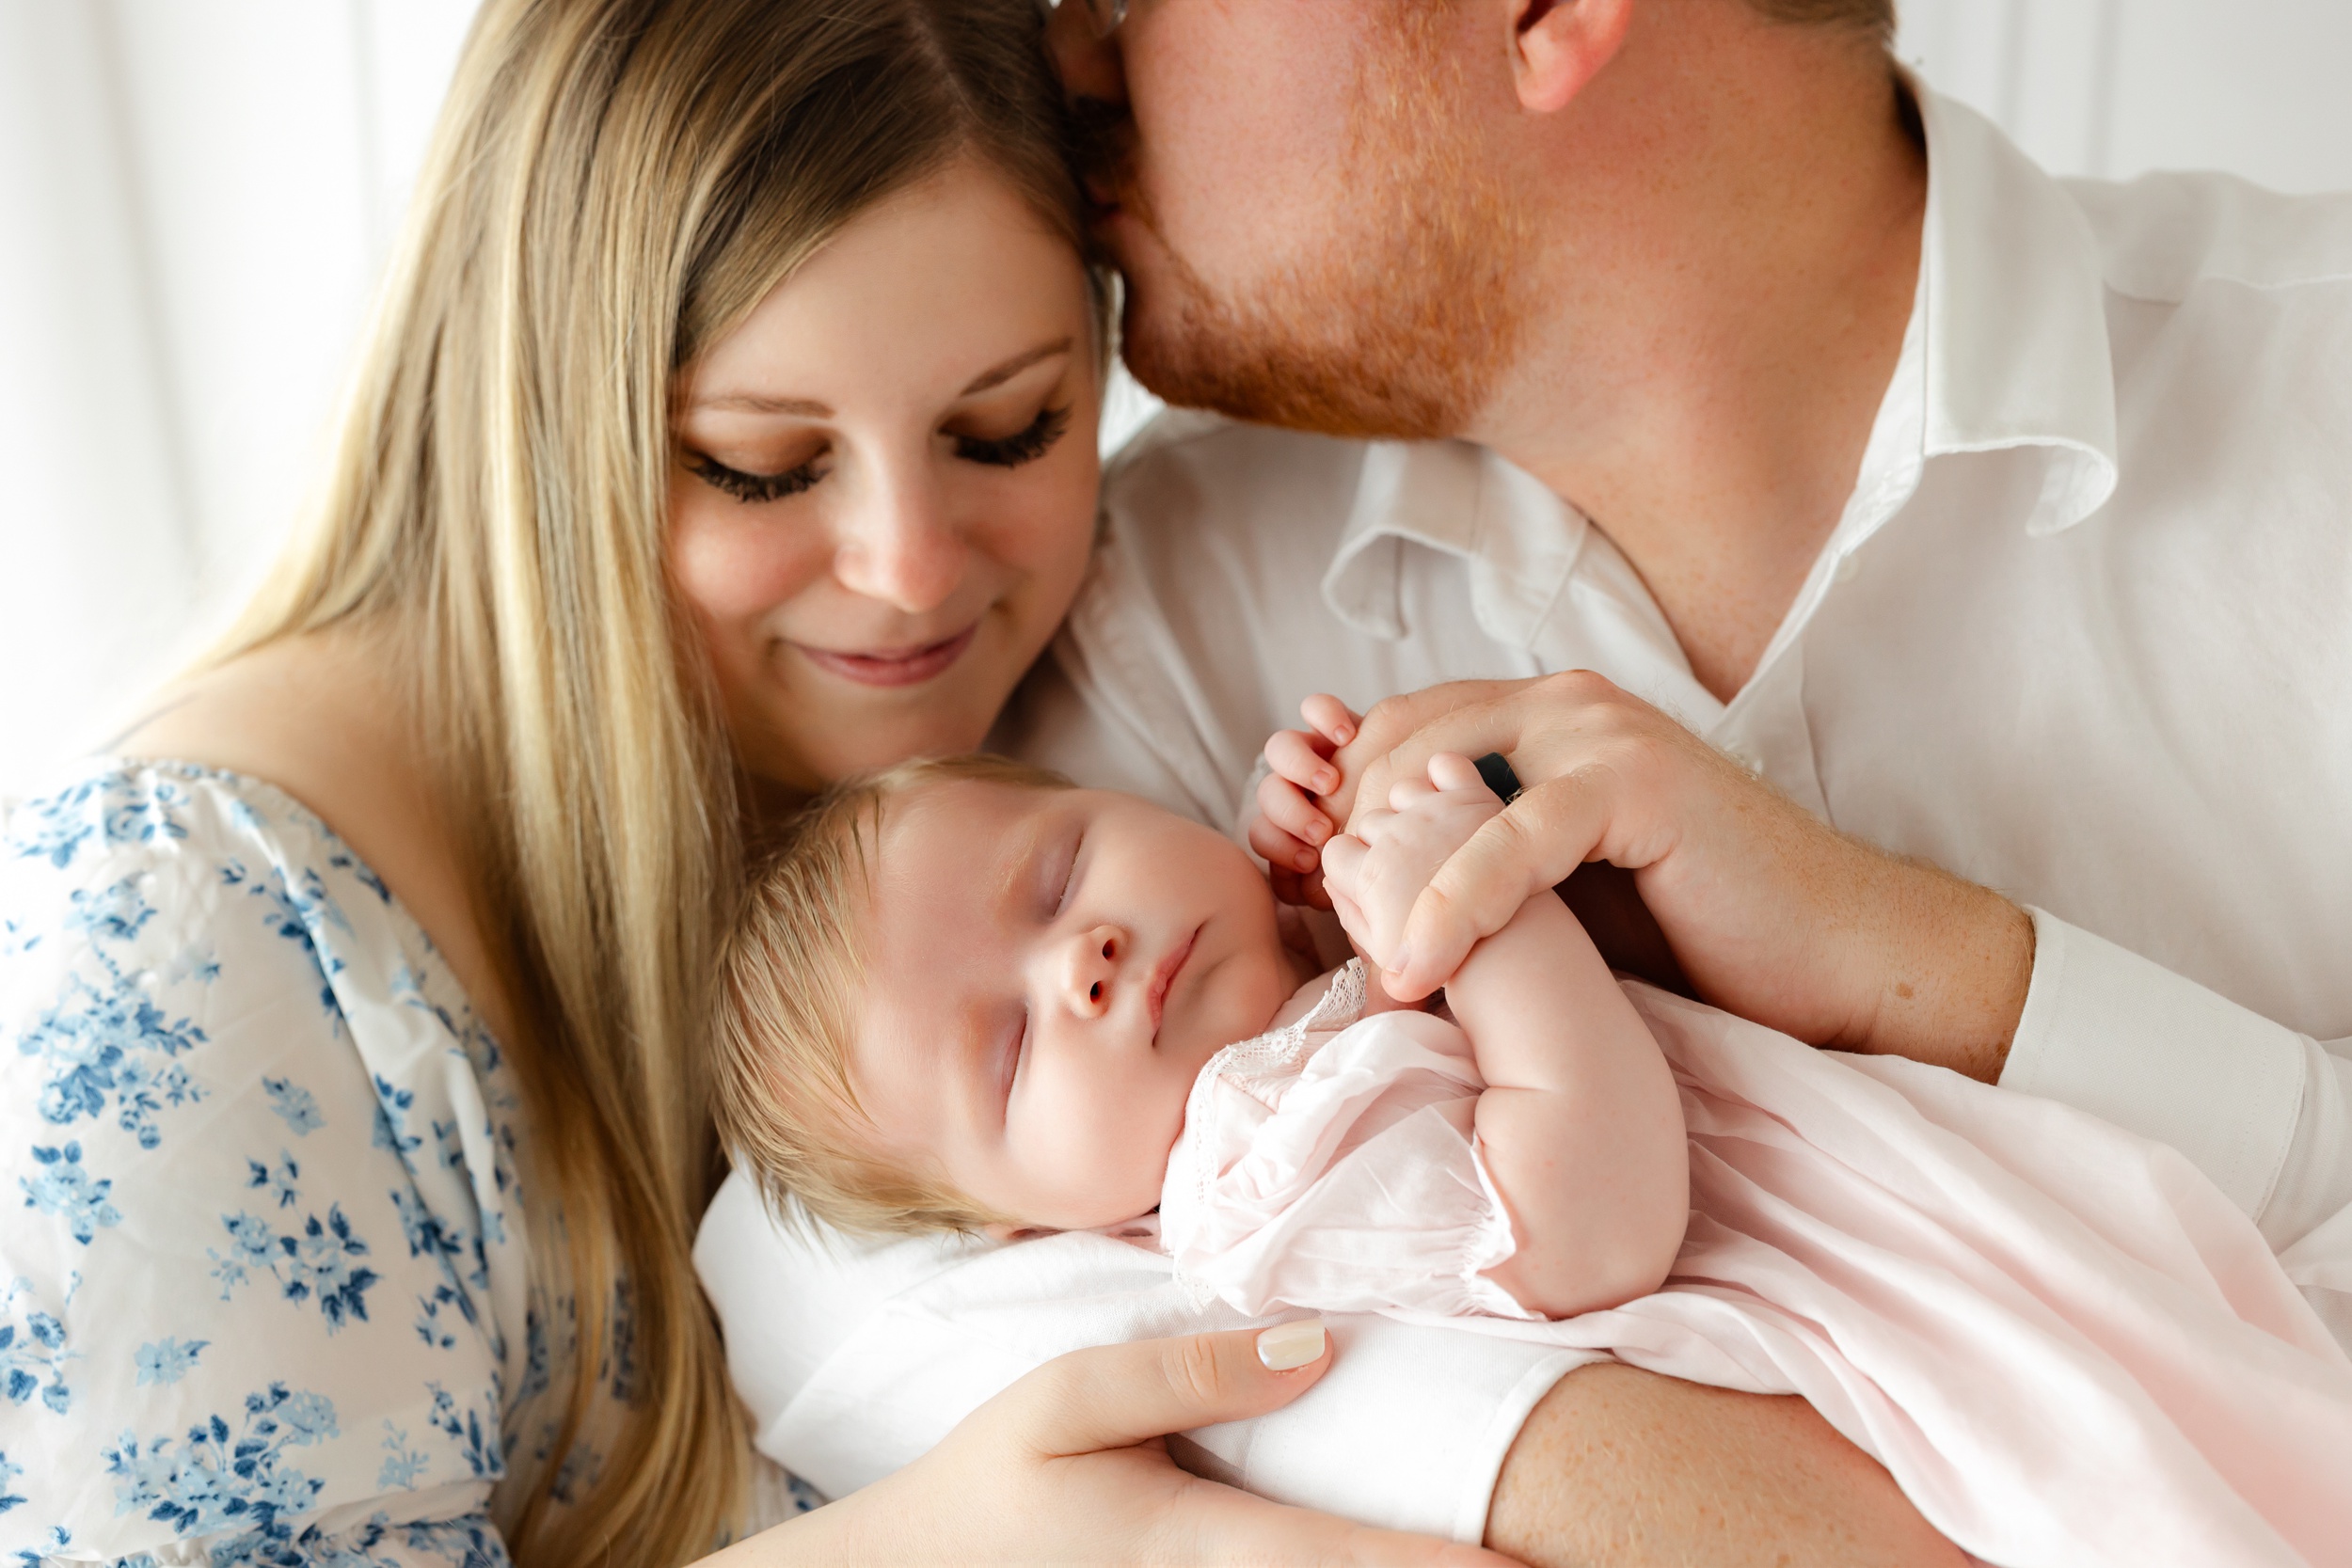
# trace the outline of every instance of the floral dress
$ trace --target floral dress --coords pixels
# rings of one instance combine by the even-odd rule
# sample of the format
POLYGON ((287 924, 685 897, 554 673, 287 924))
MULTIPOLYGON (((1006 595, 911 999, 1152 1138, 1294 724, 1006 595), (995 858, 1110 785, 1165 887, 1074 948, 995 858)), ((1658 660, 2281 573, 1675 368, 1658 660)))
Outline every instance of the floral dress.
MULTIPOLYGON (((191 766, 101 761, 7 815, 0 837, 0 1562, 504 1564, 507 1554, 491 1518, 494 1489, 532 1480, 555 1429, 574 1303, 562 1282, 534 1275, 518 1151, 524 1132, 516 1076, 425 934, 322 821, 268 784, 191 766)), ((629 1397, 626 1322, 596 1368, 598 1410, 629 1397)), ((554 1490, 593 1478, 594 1449, 576 1450, 554 1490)))

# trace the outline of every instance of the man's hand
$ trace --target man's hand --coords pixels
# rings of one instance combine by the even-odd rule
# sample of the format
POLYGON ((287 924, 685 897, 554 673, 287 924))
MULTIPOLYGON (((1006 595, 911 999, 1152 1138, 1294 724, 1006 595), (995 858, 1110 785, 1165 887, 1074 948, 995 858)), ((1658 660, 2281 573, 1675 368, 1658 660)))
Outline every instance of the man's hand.
POLYGON ((1385 800, 1397 779, 1421 777, 1438 752, 1506 754, 1526 792, 1482 828, 1433 878, 1409 917, 1389 988, 1403 1000, 1428 994, 1482 937, 1501 927, 1534 890, 1557 884, 1588 860, 1627 867, 1699 997, 1820 1046, 1914 1056, 1990 1081, 1998 1076, 2032 971, 2032 927, 2026 913, 1999 895, 1921 863, 1900 860, 1829 829, 1661 712, 1587 671, 1524 681, 1454 683, 1377 704, 1332 760, 1343 781, 1318 802, 1338 821, 1385 800))

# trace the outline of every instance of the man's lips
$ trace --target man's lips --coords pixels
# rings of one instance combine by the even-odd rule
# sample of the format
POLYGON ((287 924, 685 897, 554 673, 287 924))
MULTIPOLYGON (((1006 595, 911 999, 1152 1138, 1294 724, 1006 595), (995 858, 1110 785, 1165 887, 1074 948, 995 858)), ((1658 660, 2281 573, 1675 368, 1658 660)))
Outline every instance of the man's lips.
POLYGON ((1152 974, 1146 998, 1151 1026, 1155 1043, 1164 1014, 1166 999, 1178 974, 1188 960, 1200 932, 1197 927, 1179 946, 1163 958, 1152 974))
POLYGON ((817 667, 858 684, 874 687, 904 687, 930 680, 951 667, 973 642, 978 626, 977 623, 945 640, 902 649, 849 652, 822 649, 801 643, 790 644, 817 667))

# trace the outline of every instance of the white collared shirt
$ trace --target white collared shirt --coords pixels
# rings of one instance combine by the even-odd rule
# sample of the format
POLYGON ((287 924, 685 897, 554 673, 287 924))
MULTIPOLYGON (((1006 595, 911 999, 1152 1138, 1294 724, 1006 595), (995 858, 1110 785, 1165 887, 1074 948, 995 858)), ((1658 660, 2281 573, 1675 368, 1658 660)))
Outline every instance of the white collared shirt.
MULTIPOLYGON (((1131 447, 1107 482, 1104 546, 1080 606, 1000 738, 1022 754, 1237 831, 1248 812, 1261 746, 1314 690, 1357 705, 1438 682, 1591 668, 1668 710, 1833 825, 1897 852, 1921 856, 2035 907, 2039 944, 2028 1002, 2002 1080, 2176 1145, 2257 1221, 2342 1338, 2351 1323, 2352 1246, 2352 1061, 2313 1042, 2352 1037, 2352 198, 2279 198, 2220 175, 2155 176, 2123 186, 2053 181, 1967 108, 1921 92, 1931 171, 1919 298, 1849 506, 1751 681, 1728 705, 1699 687, 1655 602, 1607 536, 1522 472, 1471 446, 1358 444, 1168 413, 1131 447)), ((1328 1382, 1286 1412, 1202 1437, 1230 1475, 1271 1495, 1379 1523, 1478 1539, 1493 1479, 1525 1414, 1560 1370, 1521 1347, 1395 1325, 1350 1338, 1328 1382)), ((942 1316, 902 1275, 868 1288, 853 1265, 825 1277, 828 1323, 907 1304, 795 1348, 793 1366, 729 1337, 762 1429, 814 1431, 809 1386, 868 1475, 906 1459, 977 1400, 950 1370, 1004 1344, 941 1340, 942 1316)), ((762 1242, 755 1206, 726 1196, 704 1235, 706 1276, 729 1324, 755 1325, 790 1281, 829 1266, 762 1242)), ((1079 1311, 1057 1341, 1049 1287, 1030 1281, 1019 1364, 1104 1331, 1079 1311)))

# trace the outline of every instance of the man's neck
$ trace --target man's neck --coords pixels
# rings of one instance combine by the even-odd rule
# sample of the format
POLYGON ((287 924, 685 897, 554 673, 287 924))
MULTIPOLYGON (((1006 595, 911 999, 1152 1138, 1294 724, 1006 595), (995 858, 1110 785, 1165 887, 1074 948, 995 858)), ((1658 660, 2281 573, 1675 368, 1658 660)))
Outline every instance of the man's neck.
MULTIPOLYGON (((1749 680, 1844 510, 1900 349, 1915 293, 1926 193, 1926 158, 1877 62, 1837 54, 1850 46, 1798 28, 1760 24, 1757 40, 1656 40, 1646 55, 1630 44, 1557 148, 1576 167, 1537 198, 1551 245, 1533 258, 1532 311, 1519 355, 1468 435, 1528 470, 1593 519, 1641 572, 1705 688, 1727 701, 1749 680)), ((1745 8, 1678 8, 1681 15, 1734 13, 1745 8)))

